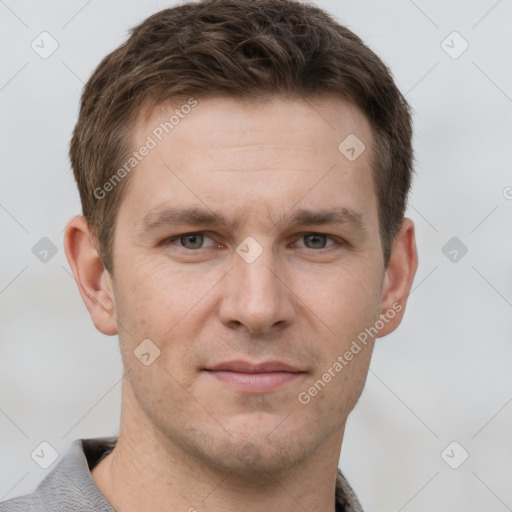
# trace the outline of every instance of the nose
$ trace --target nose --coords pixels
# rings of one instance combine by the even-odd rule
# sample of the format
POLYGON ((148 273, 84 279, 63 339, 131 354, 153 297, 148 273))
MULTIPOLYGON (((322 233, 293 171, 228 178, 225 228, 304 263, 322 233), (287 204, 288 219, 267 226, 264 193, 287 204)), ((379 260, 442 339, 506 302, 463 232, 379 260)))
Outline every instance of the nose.
POLYGON ((273 329, 282 328, 290 324, 295 314, 292 289, 294 284, 287 282, 291 279, 276 267, 271 250, 267 249, 254 261, 249 263, 237 254, 234 255, 233 267, 226 277, 224 291, 219 311, 220 318, 223 324, 231 328, 240 328, 245 327, 250 333, 264 333, 269 332, 273 329))

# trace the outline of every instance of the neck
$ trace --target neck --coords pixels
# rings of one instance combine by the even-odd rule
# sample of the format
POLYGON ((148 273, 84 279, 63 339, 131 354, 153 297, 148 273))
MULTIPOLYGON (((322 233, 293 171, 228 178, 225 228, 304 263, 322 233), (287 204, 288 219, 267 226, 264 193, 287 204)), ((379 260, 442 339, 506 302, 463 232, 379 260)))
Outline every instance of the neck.
POLYGON ((302 509, 314 512, 335 512, 335 487, 338 461, 343 434, 333 435, 310 457, 293 468, 283 472, 258 474, 221 472, 163 435, 155 428, 141 410, 127 404, 123 397, 120 432, 115 449, 91 471, 92 478, 116 512, 134 512, 139 510, 204 512, 247 511, 290 512, 302 509))

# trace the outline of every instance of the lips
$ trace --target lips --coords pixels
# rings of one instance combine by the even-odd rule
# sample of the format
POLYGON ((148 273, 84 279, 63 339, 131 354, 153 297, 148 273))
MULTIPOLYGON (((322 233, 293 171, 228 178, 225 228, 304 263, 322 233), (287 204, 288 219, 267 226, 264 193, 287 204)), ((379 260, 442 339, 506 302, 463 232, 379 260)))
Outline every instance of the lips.
POLYGON ((301 370, 289 364, 278 361, 272 361, 257 363, 257 364, 241 360, 232 361, 220 363, 206 369, 210 371, 229 371, 243 373, 258 373, 281 372, 301 373, 301 370))
POLYGON ((286 385, 303 377, 306 372, 294 366, 284 362, 278 361, 271 361, 256 363, 238 360, 236 361, 223 362, 205 369, 208 374, 223 384, 241 391, 252 393, 267 393, 275 391, 286 385))

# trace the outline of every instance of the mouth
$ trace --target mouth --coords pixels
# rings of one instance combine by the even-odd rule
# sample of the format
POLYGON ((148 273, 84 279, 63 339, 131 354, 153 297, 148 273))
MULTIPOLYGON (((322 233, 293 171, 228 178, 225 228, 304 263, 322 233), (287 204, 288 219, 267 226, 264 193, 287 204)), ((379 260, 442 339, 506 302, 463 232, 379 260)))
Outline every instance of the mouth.
POLYGON ((224 384, 244 392, 255 393, 267 393, 275 391, 304 377, 306 372, 298 368, 286 363, 278 361, 270 361, 256 364, 246 361, 229 361, 204 369, 209 375, 224 384))

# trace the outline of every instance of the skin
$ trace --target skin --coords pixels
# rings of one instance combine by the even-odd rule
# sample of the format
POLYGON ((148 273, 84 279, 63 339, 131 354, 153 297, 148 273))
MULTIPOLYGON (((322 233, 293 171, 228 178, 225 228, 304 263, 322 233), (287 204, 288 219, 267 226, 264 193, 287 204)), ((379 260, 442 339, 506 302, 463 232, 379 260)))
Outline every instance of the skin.
MULTIPOLYGON (((274 97, 243 104, 233 99, 200 99, 198 106, 137 165, 117 216, 113 257, 113 277, 104 269, 87 223, 81 215, 70 220, 65 233, 65 251, 82 296, 97 329, 108 335, 118 334, 124 366, 121 423, 117 448, 91 471, 93 479, 116 511, 154 510, 244 511, 334 511, 335 479, 346 421, 364 387, 373 347, 373 339, 305 406, 298 401, 298 393, 309 389, 366 328, 399 303, 402 307, 378 334, 378 338, 392 332, 401 321, 417 264, 413 222, 405 218, 393 246, 390 264, 384 269, 375 190, 369 166, 373 141, 370 125, 359 109, 338 97, 299 98, 274 97), (274 391, 244 392, 216 378, 204 369, 228 360, 259 362, 279 359, 304 372, 274 391), (163 226, 151 232, 141 229, 142 219, 152 210, 172 205, 176 207, 198 206, 221 214, 237 226, 180 224, 163 226), (353 212, 361 222, 292 225, 286 220, 299 209, 333 209, 342 207, 353 212), (353 132, 367 148, 353 163, 337 149, 340 143, 353 132), (136 358, 133 351, 146 338, 159 347, 160 355, 147 367, 136 358), (249 236, 257 241, 263 252, 249 264, 235 250, 249 236), (165 245, 165 239, 192 232, 200 235, 197 239, 178 238, 165 245)), ((154 128, 169 116, 169 107, 159 106, 147 118, 141 115, 133 130, 133 148, 140 147, 154 128)))

